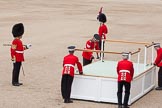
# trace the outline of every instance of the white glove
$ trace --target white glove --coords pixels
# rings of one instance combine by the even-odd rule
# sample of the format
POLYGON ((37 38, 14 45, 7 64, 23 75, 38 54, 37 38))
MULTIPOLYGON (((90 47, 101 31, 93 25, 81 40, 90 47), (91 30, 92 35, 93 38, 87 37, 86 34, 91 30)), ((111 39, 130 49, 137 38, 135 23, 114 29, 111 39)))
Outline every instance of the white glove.
POLYGON ((31 44, 27 44, 26 47, 28 50, 32 45, 31 44))

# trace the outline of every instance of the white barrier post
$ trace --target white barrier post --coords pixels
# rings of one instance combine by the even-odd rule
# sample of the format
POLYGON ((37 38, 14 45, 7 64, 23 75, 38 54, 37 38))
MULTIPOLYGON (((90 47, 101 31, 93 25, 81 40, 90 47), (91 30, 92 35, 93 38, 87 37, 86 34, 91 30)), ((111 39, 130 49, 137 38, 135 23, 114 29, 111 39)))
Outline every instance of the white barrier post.
POLYGON ((152 45, 152 54, 151 65, 153 65, 154 61, 154 47, 152 45))
MULTIPOLYGON (((102 37, 101 44, 101 51, 103 51, 104 39, 102 37)), ((105 53, 101 53, 101 60, 103 63, 103 54, 105 53)))
POLYGON ((131 62, 131 53, 129 53, 129 59, 131 62))
POLYGON ((139 72, 139 68, 140 60, 140 52, 138 52, 137 65, 137 72, 139 72))
POLYGON ((147 47, 145 45, 144 52, 144 69, 146 69, 147 56, 147 47))

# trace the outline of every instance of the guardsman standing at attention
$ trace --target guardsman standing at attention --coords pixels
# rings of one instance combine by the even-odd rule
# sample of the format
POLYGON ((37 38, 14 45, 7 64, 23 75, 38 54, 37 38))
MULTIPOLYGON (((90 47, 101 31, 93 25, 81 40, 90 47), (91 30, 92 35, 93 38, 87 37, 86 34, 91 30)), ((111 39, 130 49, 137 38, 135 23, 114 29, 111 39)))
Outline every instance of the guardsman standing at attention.
POLYGON ((71 88, 74 76, 74 68, 76 63, 77 65, 77 67, 79 71, 79 74, 83 74, 81 62, 80 64, 78 57, 74 55, 75 46, 70 46, 68 47, 69 53, 68 55, 64 57, 63 64, 62 78, 61 85, 61 90, 62 96, 64 100, 64 103, 70 103, 74 102, 70 99, 71 92, 71 88))
MULTIPOLYGON (((93 38, 87 41, 86 44, 85 49, 88 50, 95 50, 93 49, 99 50, 99 40, 100 38, 98 34, 94 34, 93 38)), ((83 51, 82 55, 83 57, 83 66, 90 64, 94 58, 93 53, 94 52, 89 52, 83 51)), ((99 59, 98 52, 97 54, 97 59, 99 59)))
POLYGON ((154 62, 154 66, 155 65, 159 67, 158 76, 158 88, 157 86, 156 90, 162 90, 162 48, 160 47, 160 43, 154 43, 154 47, 157 52, 157 56, 154 62))
MULTIPOLYGON (((99 46, 100 50, 102 50, 101 48, 102 46, 102 39, 106 39, 106 34, 108 33, 108 29, 106 25, 105 24, 107 20, 106 15, 104 13, 100 13, 98 17, 98 19, 100 23, 100 25, 98 31, 99 37, 100 35, 99 46)), ((103 51, 104 51, 104 43, 106 42, 103 42, 103 51)), ((100 55, 101 57, 101 52, 100 55)), ((103 54, 104 57, 104 52, 103 54)))
POLYGON ((12 80, 12 85, 15 86, 19 86, 23 84, 19 82, 19 76, 20 70, 22 63, 24 60, 24 50, 28 49, 28 48, 32 46, 30 45, 26 45, 24 46, 21 40, 22 36, 24 33, 24 27, 22 23, 17 23, 19 24, 15 24, 12 29, 12 32, 14 39, 12 42, 11 48, 10 52, 11 50, 11 60, 13 61, 13 65, 12 80))
POLYGON ((119 61, 117 65, 118 82, 118 89, 117 93, 118 101, 118 108, 124 108, 129 108, 128 105, 129 98, 131 85, 131 82, 133 78, 134 72, 133 63, 130 61, 128 61, 129 55, 129 53, 127 53, 123 52, 122 55, 123 60, 119 61), (125 88, 125 93, 124 100, 124 104, 123 104, 122 103, 122 99, 123 85, 125 88), (123 105, 124 106, 123 107, 121 106, 123 105))

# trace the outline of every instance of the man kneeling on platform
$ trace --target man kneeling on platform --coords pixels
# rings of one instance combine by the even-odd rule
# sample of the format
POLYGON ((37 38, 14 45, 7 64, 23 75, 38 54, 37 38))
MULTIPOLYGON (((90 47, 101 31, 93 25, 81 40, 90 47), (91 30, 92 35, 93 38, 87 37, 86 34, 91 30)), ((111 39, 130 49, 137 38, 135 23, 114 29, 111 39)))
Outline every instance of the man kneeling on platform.
POLYGON ((82 70, 82 66, 80 62, 79 61, 78 57, 77 57, 74 55, 72 54, 74 54, 75 46, 69 46, 68 49, 69 50, 69 54, 68 55, 64 57, 63 64, 62 78, 61 85, 61 90, 62 96, 64 100, 64 103, 70 103, 74 102, 70 99, 71 92, 71 88, 74 76, 74 68, 75 64, 77 64, 77 68, 78 68, 80 74, 83 74, 82 70))
POLYGON ((127 53, 123 52, 122 55, 123 60, 119 61, 117 65, 118 82, 118 89, 117 93, 118 101, 118 108, 129 108, 128 105, 129 98, 131 85, 131 82, 133 78, 134 72, 133 63, 130 61, 128 61, 129 55, 129 53, 127 53), (122 104, 122 99, 123 85, 125 88, 125 93, 124 100, 124 104, 122 104))

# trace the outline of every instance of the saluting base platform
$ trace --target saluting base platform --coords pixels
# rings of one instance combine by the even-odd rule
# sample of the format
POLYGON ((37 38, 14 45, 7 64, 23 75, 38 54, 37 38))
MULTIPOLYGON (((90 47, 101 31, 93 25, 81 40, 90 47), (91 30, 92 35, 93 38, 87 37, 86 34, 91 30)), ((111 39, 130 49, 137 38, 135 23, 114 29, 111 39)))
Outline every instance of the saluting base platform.
MULTIPOLYGON (((71 96, 71 98, 75 99, 88 100, 92 101, 101 102, 117 103, 117 73, 116 71, 117 61, 107 61, 101 62, 103 61, 100 61, 93 63, 83 67, 83 69, 84 75, 79 75, 77 72, 75 75, 72 87, 71 96)), ((147 93, 155 87, 155 82, 156 70, 155 66, 151 65, 144 66, 144 64, 138 63, 133 63, 134 65, 134 77, 132 82, 131 83, 131 91, 129 101, 129 105, 130 105, 137 100, 147 93)))

